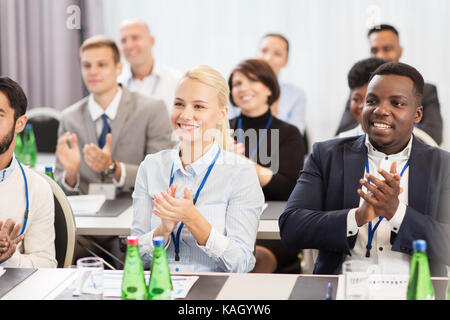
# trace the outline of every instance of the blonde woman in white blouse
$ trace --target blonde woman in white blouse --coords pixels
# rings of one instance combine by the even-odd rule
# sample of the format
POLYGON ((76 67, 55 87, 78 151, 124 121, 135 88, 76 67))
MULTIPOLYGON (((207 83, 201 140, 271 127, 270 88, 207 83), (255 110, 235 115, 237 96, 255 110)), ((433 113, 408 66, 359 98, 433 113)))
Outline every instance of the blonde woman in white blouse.
POLYGON ((227 116, 229 91, 226 80, 215 70, 207 66, 199 66, 187 71, 177 86, 171 116, 171 123, 175 133, 180 142, 177 148, 148 155, 139 167, 133 198, 134 215, 131 233, 140 237, 140 250, 145 267, 149 266, 153 250, 152 238, 159 235, 165 238, 169 264, 172 271, 187 272, 219 271, 228 272, 248 272, 253 269, 255 261, 253 253, 259 221, 264 199, 255 169, 249 161, 226 149, 233 145, 230 135, 227 116))

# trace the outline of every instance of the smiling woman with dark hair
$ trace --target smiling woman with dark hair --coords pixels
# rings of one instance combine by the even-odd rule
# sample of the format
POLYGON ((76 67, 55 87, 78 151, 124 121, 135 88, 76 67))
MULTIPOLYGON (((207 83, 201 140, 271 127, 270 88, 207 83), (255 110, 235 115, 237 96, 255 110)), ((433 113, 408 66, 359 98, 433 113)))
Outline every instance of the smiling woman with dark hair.
MULTIPOLYGON (((238 64, 234 69, 229 77, 230 99, 232 103, 240 108, 240 116, 230 120, 230 128, 235 130, 234 136, 241 153, 252 161, 257 171, 259 181, 264 193, 266 200, 275 200, 286 201, 295 185, 296 180, 302 168, 305 151, 302 135, 296 127, 275 117, 271 112, 270 106, 278 99, 280 93, 277 78, 270 66, 264 61, 256 59, 249 59, 238 64)), ((298 250, 289 251, 279 241, 271 240, 258 240, 256 248, 256 263, 254 272, 300 272, 300 262, 297 256, 298 250), (286 265, 295 267, 291 269, 285 269, 286 265)))

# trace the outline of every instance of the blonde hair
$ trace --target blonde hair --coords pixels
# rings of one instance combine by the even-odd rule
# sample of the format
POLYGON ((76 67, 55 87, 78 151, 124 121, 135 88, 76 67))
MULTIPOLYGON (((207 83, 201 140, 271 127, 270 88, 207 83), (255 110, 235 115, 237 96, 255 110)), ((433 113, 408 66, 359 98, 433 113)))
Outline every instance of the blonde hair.
POLYGON ((117 45, 116 45, 115 41, 103 35, 95 35, 85 40, 81 46, 79 52, 80 56, 85 51, 90 49, 104 47, 108 47, 112 50, 113 54, 114 63, 116 64, 120 62, 121 57, 120 52, 117 45))
MULTIPOLYGON (((199 81, 204 84, 212 87, 216 89, 219 103, 219 108, 222 109, 228 106, 229 88, 226 80, 219 72, 212 68, 206 65, 202 65, 191 68, 184 75, 183 79, 186 78, 199 81)), ((215 138, 217 142, 222 149, 227 150, 231 139, 229 121, 226 114, 223 120, 217 127, 218 132, 215 138)))

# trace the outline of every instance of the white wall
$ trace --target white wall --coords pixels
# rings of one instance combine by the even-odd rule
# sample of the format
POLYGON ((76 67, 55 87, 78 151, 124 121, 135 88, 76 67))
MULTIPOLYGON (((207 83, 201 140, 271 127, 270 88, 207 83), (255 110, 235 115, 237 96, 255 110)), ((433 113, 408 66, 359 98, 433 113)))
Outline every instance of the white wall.
POLYGON ((254 56, 260 37, 269 32, 283 33, 291 43, 290 62, 281 75, 282 79, 299 85, 307 92, 307 122, 311 139, 317 141, 332 137, 338 125, 348 93, 346 75, 355 61, 368 57, 369 51, 366 35, 369 26, 377 22, 393 24, 400 31, 400 41, 405 49, 401 61, 415 66, 423 75, 426 81, 437 85, 444 125, 444 148, 450 149, 450 43, 450 1, 442 0, 226 0, 104 0, 105 33, 117 40, 120 22, 127 18, 139 18, 148 22, 156 39, 154 54, 159 61, 182 71, 197 64, 208 64, 220 71, 226 78, 238 61, 254 56))

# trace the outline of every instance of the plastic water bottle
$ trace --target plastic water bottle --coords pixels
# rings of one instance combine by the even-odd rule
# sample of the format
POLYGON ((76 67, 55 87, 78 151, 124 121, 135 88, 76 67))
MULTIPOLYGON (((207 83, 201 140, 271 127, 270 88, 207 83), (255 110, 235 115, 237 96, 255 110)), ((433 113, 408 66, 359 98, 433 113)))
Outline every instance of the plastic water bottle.
POLYGON ((51 166, 46 166, 45 169, 45 175, 49 176, 52 180, 54 180, 53 169, 51 166))
POLYGON ((426 252, 427 245, 425 240, 416 240, 412 242, 414 251, 413 256, 411 262, 410 274, 407 292, 407 300, 434 300, 435 298, 433 286, 430 275, 430 271, 427 257, 426 252))
POLYGON ((25 165, 29 165, 32 168, 34 168, 36 163, 37 151, 36 143, 34 134, 33 129, 31 124, 27 124, 23 135, 23 141, 22 139, 23 144, 22 151, 22 161, 25 165))
POLYGON ((148 296, 150 300, 168 300, 172 299, 172 290, 173 290, 168 262, 164 245, 164 237, 154 237, 153 240, 154 247, 153 256, 151 264, 151 274, 148 289, 148 296))
POLYGON ((447 300, 450 300, 450 279, 449 279, 447 287, 447 300))
POLYGON ((142 262, 138 246, 138 237, 132 236, 127 236, 127 250, 123 274, 121 291, 122 289, 122 294, 121 296, 122 300, 147 300, 147 289, 144 275, 144 271, 142 262))
POLYGON ((22 162, 23 144, 21 135, 20 133, 16 135, 15 147, 14 151, 16 158, 20 161, 18 162, 22 162))

